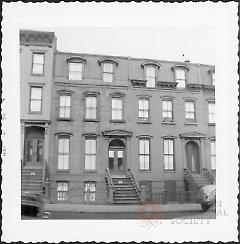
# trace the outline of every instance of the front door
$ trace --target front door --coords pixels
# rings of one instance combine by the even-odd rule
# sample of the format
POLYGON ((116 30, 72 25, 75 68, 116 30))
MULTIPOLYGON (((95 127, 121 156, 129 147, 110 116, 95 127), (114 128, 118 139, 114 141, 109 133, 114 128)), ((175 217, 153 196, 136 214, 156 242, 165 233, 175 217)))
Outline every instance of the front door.
POLYGON ((28 165, 41 165, 43 162, 44 153, 43 155, 44 144, 44 139, 26 139, 26 145, 25 149, 26 149, 25 153, 26 163, 28 165))
POLYGON ((199 149, 198 144, 195 142, 191 141, 186 144, 186 152, 188 169, 193 173, 199 174, 200 172, 200 164, 199 149))
POLYGON ((124 149, 122 148, 109 148, 109 170, 113 173, 120 173, 124 171, 124 149))

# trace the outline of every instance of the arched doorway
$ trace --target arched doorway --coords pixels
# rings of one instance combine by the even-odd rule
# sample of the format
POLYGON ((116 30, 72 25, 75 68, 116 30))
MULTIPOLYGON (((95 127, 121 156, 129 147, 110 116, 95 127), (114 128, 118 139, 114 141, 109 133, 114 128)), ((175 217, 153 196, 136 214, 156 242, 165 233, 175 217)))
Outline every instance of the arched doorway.
POLYGON ((197 143, 193 141, 189 141, 186 145, 186 152, 187 162, 187 166, 190 171, 190 172, 198 174, 200 173, 200 162, 199 151, 199 147, 197 143))
POLYGON ((42 165, 44 158, 44 128, 36 126, 25 127, 25 150, 24 156, 25 160, 25 165, 33 166, 42 165))
POLYGON ((110 172, 115 173, 120 173, 124 172, 126 168, 125 161, 126 156, 125 155, 125 145, 123 141, 119 139, 113 139, 109 144, 108 157, 109 165, 108 165, 110 172))

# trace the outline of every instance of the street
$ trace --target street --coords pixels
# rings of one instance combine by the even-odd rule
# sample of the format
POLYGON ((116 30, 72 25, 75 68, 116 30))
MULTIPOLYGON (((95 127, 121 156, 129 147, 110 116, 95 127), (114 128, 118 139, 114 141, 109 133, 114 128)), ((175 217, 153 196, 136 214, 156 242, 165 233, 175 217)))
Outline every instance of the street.
POLYGON ((22 219, 77 219, 87 219, 85 220, 93 219, 91 220, 98 219, 107 219, 111 220, 116 219, 175 219, 177 218, 200 219, 204 218, 209 219, 214 219, 216 218, 216 214, 214 210, 215 209, 210 209, 206 212, 199 211, 179 212, 150 212, 146 213, 142 212, 129 213, 123 212, 116 213, 118 212, 112 213, 99 213, 101 212, 95 213, 80 212, 58 211, 54 211, 45 213, 42 217, 36 217, 22 216, 22 219))

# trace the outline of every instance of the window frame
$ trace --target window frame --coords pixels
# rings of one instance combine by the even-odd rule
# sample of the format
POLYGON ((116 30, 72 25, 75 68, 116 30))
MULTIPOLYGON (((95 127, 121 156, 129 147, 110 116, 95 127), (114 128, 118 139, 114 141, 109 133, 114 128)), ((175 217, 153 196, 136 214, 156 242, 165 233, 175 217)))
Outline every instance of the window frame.
POLYGON ((69 60, 68 63, 68 80, 71 81, 82 81, 84 78, 84 62, 80 60, 74 60, 76 61, 72 60, 69 60), (70 78, 70 64, 81 64, 82 68, 81 72, 73 72, 76 73, 81 73, 81 79, 75 79, 77 78, 71 79, 70 78))
MULTIPOLYGON (((56 182, 57 184, 57 201, 60 202, 69 202, 69 189, 70 191, 69 182, 67 181, 58 181, 56 182), (66 184, 67 186, 67 190, 64 190, 64 189, 60 191, 59 188, 59 184, 66 184), (59 193, 66 194, 67 198, 68 199, 59 199, 59 193)), ((64 198, 64 196, 61 197, 64 198)))
POLYGON ((174 123, 174 107, 173 98, 169 97, 163 97, 162 100, 162 121, 165 123, 174 123), (171 108, 170 112, 171 114, 171 118, 169 117, 164 117, 164 112, 169 113, 169 110, 164 110, 164 102, 171 102, 171 108))
MULTIPOLYGON (((176 171, 175 156, 175 138, 173 137, 163 137, 163 158, 164 172, 174 172, 176 171), (173 167, 172 169, 166 168, 165 161, 165 156, 169 157, 170 156, 172 157, 173 163, 173 167), (165 150, 165 141, 172 141, 172 154, 168 153, 166 155, 165 150)), ((170 151, 169 148, 169 142, 168 145, 168 152, 170 151)), ((168 167, 169 165, 169 159, 168 161, 168 167)))
POLYGON ((146 84, 146 88, 156 88, 157 84, 157 73, 158 67, 157 69, 156 65, 154 65, 148 64, 144 66, 144 76, 147 81, 146 84), (149 86, 147 85, 148 83, 148 79, 146 78, 150 76, 147 76, 147 69, 149 68, 154 68, 155 74, 154 79, 155 77, 154 86, 149 86))
POLYGON ((60 93, 59 96, 59 100, 58 115, 58 119, 61 120, 71 120, 72 117, 71 116, 72 98, 72 94, 68 93, 60 93), (61 97, 63 97, 64 96, 69 97, 70 99, 70 106, 63 106, 61 107, 61 97), (68 117, 64 116, 61 116, 61 109, 63 107, 65 112, 66 107, 67 108, 69 108, 69 115, 68 117))
POLYGON ((100 104, 99 104, 100 102, 99 97, 100 93, 98 92, 91 92, 87 91, 89 92, 84 92, 84 121, 87 122, 99 122, 100 113, 99 108, 100 110, 100 104), (93 118, 87 118, 87 98, 89 97, 95 97, 96 101, 96 116, 93 120, 93 118))
POLYGON ((185 104, 184 102, 185 110, 185 118, 186 124, 195 124, 197 123, 196 112, 196 101, 192 99, 185 99, 185 104), (187 102, 188 103, 192 103, 193 105, 193 109, 194 109, 193 113, 190 113, 191 111, 190 112, 188 111, 187 111, 186 107, 187 102), (188 115, 189 114, 193 114, 194 116, 194 118, 193 119, 187 118, 187 113, 188 112, 188 115))
POLYGON ((57 165, 57 171, 62 172, 69 172, 70 166, 70 156, 71 140, 71 134, 67 133, 60 133, 58 134, 57 135, 57 156, 56 160, 57 162, 56 167, 57 165), (68 153, 59 153, 59 141, 62 139, 68 139, 68 153), (60 168, 59 165, 59 155, 68 155, 68 163, 67 168, 60 168))
POLYGON ((84 138, 84 172, 96 172, 97 170, 97 147, 98 149, 97 142, 97 136, 95 135, 85 135, 84 138), (87 153, 86 150, 87 149, 86 145, 88 140, 94 140, 95 142, 95 153, 89 152, 91 153, 87 153), (89 156, 95 156, 95 164, 93 169, 91 168, 86 168, 86 161, 87 163, 86 157, 88 157, 89 156))
POLYGON ((177 85, 176 87, 179 88, 183 88, 181 89, 186 88, 187 84, 187 76, 186 69, 182 68, 175 68, 174 71, 175 83, 176 81, 177 85), (178 79, 177 76, 177 71, 179 71, 179 70, 184 72, 184 78, 186 79, 178 79), (184 81, 184 86, 179 86, 179 84, 178 80, 184 81))
POLYGON ((59 90, 58 92, 57 90, 58 100, 58 106, 56 108, 57 112, 56 110, 57 117, 56 115, 57 120, 62 121, 71 121, 73 120, 72 113, 72 104, 73 96, 74 92, 73 91, 65 90, 59 90), (69 117, 60 117, 60 100, 61 96, 70 96, 70 110, 69 117))
POLYGON ((32 54, 32 60, 31 75, 34 76, 44 76, 45 72, 45 52, 47 51, 33 51, 32 54), (39 55, 43 55, 43 60, 42 69, 42 73, 34 73, 33 71, 35 62, 34 64, 34 57, 35 53, 37 55, 41 54, 39 55))
POLYGON ((211 139, 210 140, 210 156, 211 166, 211 170, 214 171, 216 170, 216 140, 217 139, 213 138, 211 139), (214 143, 214 154, 212 151, 212 143, 214 143), (213 161, 214 161, 215 167, 214 169, 213 167, 213 161), (214 160, 213 159, 214 157, 214 160))
MULTIPOLYGON (((148 136, 142 136, 138 137, 138 156, 139 168, 138 166, 139 172, 150 172, 151 170, 151 141, 152 137, 148 136), (144 148, 144 153, 141 153, 140 150, 140 141, 144 141, 142 140, 146 141, 144 140, 148 141, 149 149, 148 147, 149 154, 145 153, 145 145, 144 148), (140 157, 142 156, 148 156, 149 163, 148 164, 148 168, 141 168, 141 164, 140 157)), ((145 158, 144 160, 144 167, 145 165, 145 158)))
POLYGON ((111 110, 110 118, 110 122, 115 123, 122 123, 126 122, 124 120, 125 117, 124 116, 125 107, 124 109, 124 99, 125 95, 121 93, 112 93, 114 94, 110 94, 111 98, 110 103, 110 112, 111 110), (122 110, 121 108, 122 114, 122 118, 120 119, 113 119, 113 99, 118 99, 122 101, 122 110))
POLYGON ((101 63, 102 73, 102 82, 111 84, 112 83, 115 81, 115 66, 113 62, 109 61, 105 61, 101 63), (104 65, 106 64, 111 64, 112 66, 112 73, 108 72, 105 72, 104 69, 104 65), (105 81, 104 78, 104 74, 112 74, 112 81, 105 81))
POLYGON ((177 83, 177 78, 177 74, 176 70, 183 70, 185 75, 185 83, 184 87, 179 87, 178 84, 176 86, 177 89, 186 89, 188 84, 188 75, 190 68, 188 65, 184 64, 176 64, 171 67, 171 68, 173 72, 174 82, 177 83))
POLYGON ((30 85, 30 89, 29 102, 29 110, 28 112, 32 114, 41 114, 43 111, 43 102, 42 104, 43 98, 43 85, 34 84, 35 85, 31 84, 33 85, 30 85), (33 100, 32 97, 32 89, 35 88, 41 89, 41 99, 35 99, 33 99, 38 101, 40 100, 40 110, 38 111, 32 111, 31 108, 31 101, 33 100))
POLYGON ((148 97, 139 97, 138 100, 138 122, 144 122, 142 123, 146 122, 150 122, 150 98, 148 97), (144 100, 147 101, 148 105, 148 109, 147 110, 141 109, 140 108, 140 100, 144 100), (147 111, 148 116, 147 117, 145 120, 144 118, 139 116, 139 113, 140 111, 145 112, 143 111, 147 111))
POLYGON ((215 101, 211 100, 208 101, 208 124, 211 125, 215 125, 215 120, 216 122, 215 117, 215 101), (209 108, 210 105, 214 105, 214 112, 210 113, 210 106, 209 108), (214 118, 212 122, 210 118, 212 118, 213 117, 214 118))
POLYGON ((84 181, 84 202, 87 203, 95 203, 96 201, 96 191, 97 185, 95 181, 84 181), (93 184, 95 189, 93 190, 95 191, 90 191, 92 190, 88 191, 86 189, 86 185, 88 184, 93 184), (94 197, 94 200, 93 201, 88 199, 91 199, 91 195, 95 196, 94 197))

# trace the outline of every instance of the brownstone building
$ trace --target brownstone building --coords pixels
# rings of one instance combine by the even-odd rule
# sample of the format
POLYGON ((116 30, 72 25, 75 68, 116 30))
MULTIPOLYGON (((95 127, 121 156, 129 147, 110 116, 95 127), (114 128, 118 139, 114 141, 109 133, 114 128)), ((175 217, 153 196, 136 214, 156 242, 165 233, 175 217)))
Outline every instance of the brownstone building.
MULTIPOLYGON (((45 33, 54 44, 37 48, 37 58, 31 46, 23 46, 31 55, 20 56, 24 67, 21 66, 21 79, 25 84, 21 90, 22 107, 33 106, 40 100, 43 109, 32 115, 31 111, 24 109, 25 113, 21 115, 25 130, 23 137, 23 170, 30 167, 32 173, 38 166, 42 171, 42 183, 46 200, 55 203, 136 203, 144 199, 145 191, 148 201, 152 199, 164 193, 168 194, 168 201, 179 201, 178 196, 179 192, 187 193, 193 191, 206 184, 214 184, 216 167, 215 158, 215 71, 213 65, 196 64, 188 61, 182 62, 177 62, 139 58, 72 53, 56 51, 56 45, 53 33, 45 33), (44 140, 43 159, 39 161, 28 157, 29 137, 26 127, 29 123, 35 134, 34 140, 42 129, 44 140), (35 69, 40 70, 40 65, 44 66, 41 76, 36 77, 26 70, 33 68, 36 62, 39 66, 35 69), (31 90, 33 81, 33 87, 46 87, 46 93, 40 96, 38 91, 31 90), (24 95, 30 93, 30 98, 24 95)), ((35 141, 36 147, 36 153, 40 142, 35 141)))

